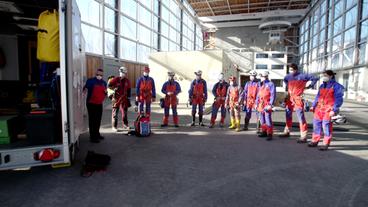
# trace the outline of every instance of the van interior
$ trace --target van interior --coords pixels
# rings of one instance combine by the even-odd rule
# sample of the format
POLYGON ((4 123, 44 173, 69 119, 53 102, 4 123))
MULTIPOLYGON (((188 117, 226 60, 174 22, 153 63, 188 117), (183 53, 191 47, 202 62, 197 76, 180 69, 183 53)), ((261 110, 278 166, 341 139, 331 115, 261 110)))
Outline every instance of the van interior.
MULTIPOLYGON (((45 29, 39 27, 39 19, 41 14, 46 11, 50 14, 57 15, 58 7, 58 0, 15 0, 17 1, 0 0, 0 17, 1 21, 0 34, 0 149, 5 148, 16 148, 28 146, 43 145, 50 145, 62 142, 61 122, 61 114, 59 61, 49 61, 39 58, 37 54, 40 47, 40 33, 47 34, 51 33, 45 29)), ((58 26, 58 21, 53 22, 48 20, 47 24, 54 24, 58 26)), ((51 48, 56 45, 50 45, 51 48)))

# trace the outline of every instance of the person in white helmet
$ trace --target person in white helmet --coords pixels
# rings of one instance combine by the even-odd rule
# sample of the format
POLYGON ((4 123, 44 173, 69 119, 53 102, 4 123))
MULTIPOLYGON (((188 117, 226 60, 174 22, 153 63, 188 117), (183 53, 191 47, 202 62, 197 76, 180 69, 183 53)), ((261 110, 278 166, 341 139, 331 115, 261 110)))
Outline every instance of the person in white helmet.
POLYGON ((221 109, 221 114, 220 127, 223 127, 226 116, 226 111, 225 102, 229 85, 225 80, 224 78, 224 74, 222 72, 219 77, 219 82, 217 82, 214 86, 212 90, 212 92, 215 98, 212 109, 212 113, 211 117, 210 128, 212 128, 214 127, 217 116, 219 109, 221 109))
POLYGON ((120 110, 123 122, 122 127, 123 125, 123 129, 129 129, 127 113, 128 108, 132 105, 130 104, 131 90, 131 84, 128 78, 127 77, 128 70, 124 67, 120 67, 119 70, 119 76, 114 78, 108 82, 108 87, 115 92, 112 95, 112 127, 113 131, 118 131, 117 127, 118 123, 118 116, 119 110, 120 110))
POLYGON ((177 110, 178 99, 177 96, 181 91, 181 88, 179 83, 178 82, 174 80, 175 74, 174 72, 168 72, 169 80, 163 84, 161 92, 165 94, 164 105, 164 112, 163 123, 160 127, 166 127, 168 126, 169 118, 169 113, 170 107, 172 108, 173 116, 174 127, 179 127, 179 120, 177 110))
POLYGON ((240 98, 242 91, 241 87, 237 84, 236 77, 232 75, 229 79, 230 86, 229 86, 226 99, 225 101, 226 105, 226 108, 228 108, 230 112, 230 116, 231 116, 229 129, 235 129, 236 132, 240 132, 240 122, 241 118, 240 109, 240 98))
POLYGON ((244 121, 244 126, 243 130, 248 130, 249 121, 250 121, 252 113, 252 111, 255 107, 255 104, 258 91, 258 80, 256 79, 257 73, 257 72, 253 70, 249 72, 250 80, 251 81, 246 82, 245 86, 244 86, 242 95, 241 96, 242 105, 244 106, 243 111, 245 111, 246 115, 244 121))
POLYGON ((203 107, 207 100, 207 85, 206 81, 202 78, 202 72, 203 71, 199 70, 194 74, 196 75, 196 79, 192 81, 189 92, 189 101, 192 105, 192 122, 191 126, 195 126, 195 118, 197 107, 198 105, 199 123, 200 126, 204 126, 203 119, 203 107))
POLYGON ((259 88, 256 101, 256 105, 261 125, 261 129, 262 131, 260 135, 259 133, 259 137, 267 137, 266 141, 268 141, 272 140, 273 132, 272 112, 272 108, 275 100, 276 98, 276 88, 273 82, 270 81, 268 77, 269 76, 269 72, 268 71, 264 71, 260 74, 261 78, 261 79, 258 85, 259 88))

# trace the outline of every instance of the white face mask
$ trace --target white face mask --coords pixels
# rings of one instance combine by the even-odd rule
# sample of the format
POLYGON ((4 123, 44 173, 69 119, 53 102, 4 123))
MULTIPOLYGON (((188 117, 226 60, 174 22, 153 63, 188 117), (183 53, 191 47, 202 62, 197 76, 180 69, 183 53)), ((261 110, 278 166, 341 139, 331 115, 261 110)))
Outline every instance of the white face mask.
POLYGON ((266 78, 265 77, 261 77, 260 79, 262 82, 266 80, 266 78))
POLYGON ((120 77, 124 78, 125 76, 126 78, 126 74, 124 73, 120 73, 120 77))
POLYGON ((100 75, 96 75, 96 78, 99 80, 103 79, 102 78, 102 76, 100 75))
POLYGON ((144 76, 148 76, 150 74, 146 72, 143 73, 144 76))
POLYGON ((167 78, 171 81, 175 79, 174 78, 173 76, 169 76, 169 78, 167 78))
POLYGON ((233 86, 234 85, 234 81, 230 81, 230 85, 233 86))
POLYGON ((201 78, 201 76, 196 76, 196 80, 200 80, 201 78))
POLYGON ((322 79, 323 82, 327 82, 331 79, 327 76, 323 76, 322 79))
POLYGON ((250 80, 252 81, 256 78, 254 76, 250 76, 250 80))
POLYGON ((294 74, 292 75, 296 74, 296 71, 295 70, 290 70, 290 74, 294 74))

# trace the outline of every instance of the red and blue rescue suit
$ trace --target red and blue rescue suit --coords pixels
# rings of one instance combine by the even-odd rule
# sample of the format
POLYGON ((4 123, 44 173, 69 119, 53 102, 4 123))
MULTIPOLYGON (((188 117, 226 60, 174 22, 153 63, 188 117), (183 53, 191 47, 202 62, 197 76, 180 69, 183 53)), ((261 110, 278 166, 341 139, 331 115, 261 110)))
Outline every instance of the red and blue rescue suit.
POLYGON ((319 142, 323 129, 324 137, 324 141, 323 139, 324 144, 329 145, 331 141, 332 137, 332 125, 330 113, 332 110, 336 115, 343 103, 344 87, 333 79, 328 82, 321 85, 312 106, 314 110, 313 131, 312 142, 319 142))
POLYGON ((223 124, 226 117, 226 113, 225 102, 229 85, 227 82, 223 81, 224 82, 219 82, 214 85, 212 92, 215 98, 212 109, 211 121, 211 125, 214 125, 216 120, 219 109, 221 108, 221 119, 220 123, 223 124))
POLYGON ((286 85, 289 97, 289 98, 285 100, 286 114, 286 123, 285 132, 290 132, 292 127, 292 114, 295 109, 299 121, 301 137, 306 137, 308 129, 306 120, 304 112, 304 103, 302 97, 301 97, 306 87, 307 81, 311 81, 310 87, 314 87, 319 78, 314 77, 313 75, 305 74, 298 72, 294 74, 289 74, 284 78, 284 82, 286 85))
POLYGON ((154 78, 152 78, 148 76, 142 76, 137 80, 136 87, 136 94, 138 98, 139 106, 139 112, 141 115, 144 111, 144 104, 146 107, 146 116, 150 117, 151 109, 151 105, 152 99, 155 99, 156 97, 155 83, 153 79, 154 78))
POLYGON ((243 100, 244 108, 245 113, 246 111, 245 123, 249 123, 250 118, 251 120, 252 111, 255 107, 256 100, 258 91, 258 81, 249 81, 245 84, 241 98, 242 102, 243 100))
POLYGON ((269 80, 264 80, 266 81, 260 82, 258 84, 258 92, 256 102, 256 106, 259 116, 262 132, 268 133, 266 134, 268 135, 272 135, 273 133, 272 110, 271 107, 273 106, 276 96, 276 88, 274 84, 274 83, 269 80), (271 109, 267 110, 266 111, 265 107, 269 107, 271 109))
POLYGON ((129 106, 130 108, 131 87, 130 81, 126 78, 116 77, 111 80, 110 80, 108 84, 109 88, 110 88, 116 91, 115 92, 112 98, 112 127, 116 128, 117 126, 118 118, 118 114, 119 110, 120 110, 123 120, 123 126, 128 126, 128 122, 127 111, 129 106))
POLYGON ((202 118, 203 114, 203 107, 207 99, 207 85, 205 80, 201 79, 199 80, 193 80, 189 92, 189 97, 192 103, 192 116, 195 116, 197 108, 198 105, 198 112, 200 119, 202 118))
POLYGON ((179 119, 178 120, 177 108, 178 100, 177 95, 181 92, 181 88, 178 82, 177 82, 173 80, 172 81, 168 81, 163 84, 161 92, 164 94, 165 94, 164 107, 164 113, 163 124, 167 125, 169 120, 169 113, 170 107, 171 105, 173 116, 173 120, 175 125, 178 125, 179 119), (170 96, 169 94, 170 92, 170 96))

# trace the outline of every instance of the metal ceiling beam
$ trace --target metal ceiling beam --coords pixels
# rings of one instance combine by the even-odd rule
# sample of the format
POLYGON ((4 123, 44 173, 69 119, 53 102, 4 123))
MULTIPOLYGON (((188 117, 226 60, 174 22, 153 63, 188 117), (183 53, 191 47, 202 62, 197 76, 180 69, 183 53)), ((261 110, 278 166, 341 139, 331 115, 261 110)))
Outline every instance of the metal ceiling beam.
POLYGON ((209 3, 216 2, 223 2, 223 0, 210 0, 202 1, 202 0, 197 2, 193 2, 189 3, 193 5, 200 4, 206 4, 207 2, 208 1, 209 3))
MULTIPOLYGON (((282 6, 271 6, 267 8, 271 8, 273 9, 276 8, 282 8, 288 10, 286 5, 282 6)), ((233 12, 239 11, 248 10, 248 8, 241 8, 237 9, 232 9, 233 12)), ((250 8, 250 10, 263 9, 264 9, 267 7, 254 7, 250 8)), ((217 10, 215 11, 219 13, 221 12, 225 12, 229 10, 226 9, 222 9, 224 10, 217 10)), ((305 5, 310 5, 308 4, 307 4, 305 5)), ((200 12, 199 12, 197 13, 202 13, 200 12)), ((248 13, 250 13, 249 11, 248 13)))
MULTIPOLYGON (((250 7, 260 5, 266 5, 269 3, 267 2, 258 2, 254 3, 248 3, 248 7, 250 7)), ((304 2, 296 5, 309 5, 309 3, 305 0, 294 0, 292 1, 296 3, 299 2, 304 2)), ((230 6, 231 9, 234 9, 240 7, 246 7, 246 5, 244 4, 234 4, 230 6)), ((220 9, 224 9, 229 7, 226 6, 215 6, 217 7, 212 7, 213 10, 220 9)), ((198 11, 203 11, 208 9, 206 8, 201 8, 197 9, 194 10, 198 11)), ((286 0, 277 2, 278 3, 288 3, 291 1, 287 0, 287 2, 286 0)))
POLYGON ((287 17, 298 16, 303 17, 309 9, 296 9, 294 10, 275 10, 263 12, 248 13, 236 14, 228 15, 208 16, 199 17, 199 20, 203 22, 203 23, 207 23, 223 21, 234 21, 243 20, 260 19, 271 17, 287 17))
MULTIPOLYGON (((213 28, 218 28, 235 27, 243 27, 247 26, 248 27, 252 26, 257 27, 265 21, 261 20, 253 20, 251 21, 244 21, 230 22, 212 23, 204 23, 203 26, 208 29, 213 28)), ((290 18, 287 20, 293 24, 294 24, 298 23, 300 20, 300 18, 290 18)))
POLYGON ((215 16, 215 14, 208 0, 206 0, 208 6, 211 11, 212 15, 215 16))

